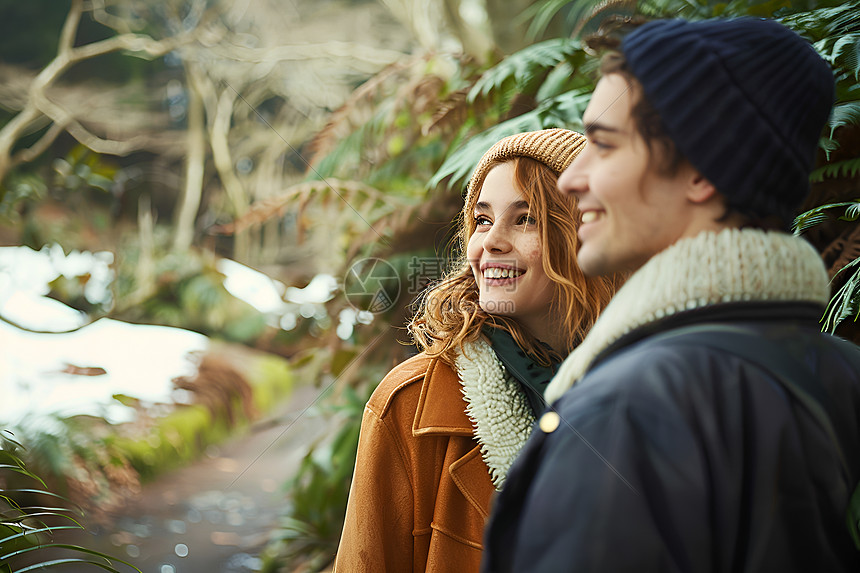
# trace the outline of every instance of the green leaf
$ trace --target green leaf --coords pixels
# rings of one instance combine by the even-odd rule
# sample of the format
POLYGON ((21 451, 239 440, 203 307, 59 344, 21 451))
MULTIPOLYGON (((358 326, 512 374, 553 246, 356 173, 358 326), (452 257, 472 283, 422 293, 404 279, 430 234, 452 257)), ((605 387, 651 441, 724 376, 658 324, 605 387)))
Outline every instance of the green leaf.
POLYGON ((835 130, 840 127, 852 125, 855 126, 860 126, 860 101, 852 101, 835 105, 826 126, 830 127, 830 137, 832 138, 835 130))
MULTIPOLYGON (((119 570, 109 564, 113 562, 121 563, 141 573, 137 567, 126 561, 105 554, 98 551, 91 550, 77 545, 56 543, 49 544, 25 548, 5 556, 10 559, 18 555, 22 555, 34 551, 38 551, 44 548, 61 549, 66 549, 104 559, 108 562, 106 563, 101 563, 93 561, 78 559, 61 560, 53 562, 46 562, 41 564, 42 567, 46 567, 51 563, 57 564, 62 563, 83 563, 92 565, 96 565, 110 571, 115 571, 119 573, 119 570)), ((21 569, 20 572, 26 569, 21 569)))
POLYGON ((60 565, 73 564, 91 565, 103 569, 112 573, 121 573, 118 569, 109 565, 93 561, 89 561, 81 559, 58 559, 44 562, 17 570, 16 573, 26 573, 30 571, 45 569, 60 565))
POLYGON ((855 80, 860 79, 860 32, 843 36, 837 39, 832 48, 831 62, 845 69, 848 73, 852 74, 855 80))
MULTIPOLYGON (((851 317, 856 321, 860 313, 860 305, 857 304, 860 297, 860 273, 856 269, 843 286, 834 295, 829 302, 825 314, 822 318, 823 325, 822 330, 833 333, 840 323, 851 317)), ((841 274, 860 265, 860 257, 850 262, 837 272, 834 279, 841 274)))
POLYGON ((8 469, 15 472, 26 476, 39 481, 43 485, 47 487, 45 483, 37 476, 25 468, 17 465, 0 464, 0 469, 8 469))
POLYGON ((578 45, 564 38, 538 43, 523 49, 507 57, 498 64, 484 73, 470 90, 466 100, 473 104, 479 97, 485 97, 495 90, 513 89, 515 93, 536 93, 538 86, 533 85, 535 78, 543 78, 551 69, 565 61, 569 57, 579 50, 578 45))
POLYGON ((811 227, 829 220, 829 215, 825 212, 831 209, 843 207, 850 209, 853 214, 860 203, 860 198, 852 201, 825 204, 814 208, 802 213, 796 217, 792 225, 795 234, 798 235, 804 231, 811 227))
MULTIPOLYGON (((527 33, 527 39, 533 40, 544 34, 551 21, 561 9, 568 5, 576 4, 566 0, 544 0, 533 4, 523 12, 522 19, 530 19, 530 24, 527 33)), ((597 5, 597 2, 592 3, 597 5)))
POLYGON ((581 130, 581 116, 590 97, 590 92, 586 90, 565 92, 557 97, 543 101, 536 109, 496 125, 471 139, 458 148, 447 158, 428 182, 428 188, 433 189, 449 177, 448 188, 465 190, 466 183, 474 170, 483 154, 494 144, 505 137, 527 131, 560 127, 581 130))
POLYGON ((828 164, 816 169, 810 174, 810 182, 820 182, 829 178, 856 178, 860 173, 860 158, 851 158, 828 164))

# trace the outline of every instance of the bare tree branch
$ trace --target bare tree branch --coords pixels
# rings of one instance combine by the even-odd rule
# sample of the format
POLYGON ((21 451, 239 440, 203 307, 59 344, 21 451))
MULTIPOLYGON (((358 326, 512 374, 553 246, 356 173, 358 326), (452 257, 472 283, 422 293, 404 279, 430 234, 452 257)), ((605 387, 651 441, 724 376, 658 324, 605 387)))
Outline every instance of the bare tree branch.
POLYGON ((83 0, 73 0, 71 7, 66 19, 60 36, 58 50, 61 53, 67 52, 73 49, 83 9, 83 0))
POLYGON ((405 54, 399 51, 383 49, 350 42, 333 41, 324 43, 289 45, 282 45, 264 49, 250 48, 234 44, 227 45, 223 43, 211 46, 211 53, 229 60, 240 61, 248 63, 278 63, 286 61, 303 61, 319 59, 337 59, 340 65, 355 65, 363 71, 376 72, 381 67, 403 58, 405 54), (359 64, 371 64, 369 68, 359 64))
POLYGON ((102 55, 122 50, 152 58, 163 56, 176 48, 193 40, 193 32, 157 41, 148 36, 136 34, 124 34, 82 46, 73 47, 83 9, 83 0, 74 0, 64 24, 56 57, 31 81, 28 98, 22 110, 0 130, 0 182, 4 179, 12 167, 26 159, 33 159, 50 145, 64 129, 81 143, 100 153, 122 155, 139 148, 148 139, 142 135, 122 142, 101 138, 87 130, 77 119, 74 114, 51 101, 45 93, 47 88, 56 82, 63 73, 76 63, 102 55), (27 134, 36 122, 43 121, 46 116, 56 125, 33 145, 11 157, 11 151, 22 136, 27 134))

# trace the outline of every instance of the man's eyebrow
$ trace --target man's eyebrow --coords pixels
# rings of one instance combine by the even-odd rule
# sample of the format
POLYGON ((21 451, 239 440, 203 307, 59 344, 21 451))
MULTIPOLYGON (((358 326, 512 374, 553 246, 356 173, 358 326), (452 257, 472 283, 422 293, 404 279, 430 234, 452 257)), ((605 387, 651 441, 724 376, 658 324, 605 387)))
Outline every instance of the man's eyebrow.
POLYGON ((585 123, 585 131, 586 135, 590 135, 596 132, 601 131, 612 133, 621 133, 623 130, 594 121, 596 122, 591 122, 585 123))

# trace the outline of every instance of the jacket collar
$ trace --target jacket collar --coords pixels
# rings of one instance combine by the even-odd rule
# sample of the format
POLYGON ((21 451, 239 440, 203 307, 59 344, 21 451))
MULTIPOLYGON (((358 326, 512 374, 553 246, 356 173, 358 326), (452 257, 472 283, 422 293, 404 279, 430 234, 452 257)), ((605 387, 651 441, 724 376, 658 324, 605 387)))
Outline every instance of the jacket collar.
POLYGON ((464 402, 452 405, 451 396, 461 396, 461 387, 457 375, 452 368, 437 358, 430 361, 423 381, 412 429, 413 435, 447 435, 472 436, 474 432, 471 421, 466 413, 464 402))
POLYGON ((483 339, 462 344, 462 350, 456 358, 456 367, 466 405, 466 412, 472 423, 475 437, 480 445, 480 453, 489 470, 493 484, 497 489, 501 489, 509 468, 530 435, 535 417, 522 384, 504 366, 488 342, 483 339))
POLYGON ((585 339, 564 362, 545 392, 547 402, 552 403, 584 375, 592 365, 596 357, 618 340, 636 329, 671 319, 675 315, 724 304, 772 303, 798 302, 825 305, 829 298, 829 281, 822 259, 816 250, 804 239, 783 233, 762 231, 755 229, 726 229, 719 233, 707 232, 680 241, 654 256, 630 277, 609 303, 585 339))
POLYGON ((485 463, 494 486, 498 489, 503 485, 508 469, 529 436, 535 417, 521 382, 507 371, 488 342, 482 339, 472 342, 466 342, 456 361, 456 371, 438 359, 431 360, 423 381, 412 429, 413 436, 438 435, 475 437, 480 447, 480 455, 485 463), (463 396, 462 402, 451 399, 457 396, 463 396))

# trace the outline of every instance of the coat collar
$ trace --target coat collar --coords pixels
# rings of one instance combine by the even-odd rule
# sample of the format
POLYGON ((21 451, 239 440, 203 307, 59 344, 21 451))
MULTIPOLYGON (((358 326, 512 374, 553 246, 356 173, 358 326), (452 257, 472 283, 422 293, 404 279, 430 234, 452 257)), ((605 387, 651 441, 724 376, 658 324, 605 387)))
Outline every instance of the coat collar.
POLYGON ((445 435, 472 436, 474 431, 471 421, 466 413, 464 401, 455 402, 451 400, 451 396, 462 396, 461 387, 456 372, 448 365, 437 358, 431 360, 424 377, 412 429, 413 435, 445 435))
POLYGON ((490 472, 494 486, 499 490, 503 485, 509 468, 530 435, 535 417, 522 383, 506 369, 488 342, 480 340, 464 343, 456 360, 456 366, 466 404, 466 412, 473 424, 475 436, 481 447, 481 454, 490 472))
POLYGON ((829 281, 823 262, 818 252, 804 239, 783 233, 769 232, 753 229, 726 229, 719 233, 707 232, 680 241, 656 255, 631 276, 613 298, 584 340, 564 362, 545 392, 548 404, 555 401, 587 372, 598 355, 624 336, 636 329, 667 320, 676 315, 718 305, 755 302, 797 302, 825 305, 829 297, 829 281))
POLYGON ((535 417, 521 382, 505 369, 499 358, 487 341, 480 340, 464 343, 456 361, 456 371, 436 357, 430 361, 423 380, 412 428, 413 436, 441 435, 470 437, 477 440, 480 454, 494 486, 498 489, 503 485, 508 469, 529 436, 535 417), (463 400, 451 400, 460 396, 463 400))
MULTIPOLYGON (((430 361, 423 381, 412 429, 413 436, 429 436, 434 435, 455 436, 474 439, 474 429, 466 411, 466 402, 452 400, 452 396, 462 396, 462 390, 456 372, 437 357, 430 361)), ((485 518, 489 515, 489 504, 494 488, 487 466, 481 456, 481 446, 476 443, 475 447, 447 468, 452 480, 468 502, 485 518)))

